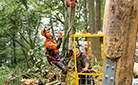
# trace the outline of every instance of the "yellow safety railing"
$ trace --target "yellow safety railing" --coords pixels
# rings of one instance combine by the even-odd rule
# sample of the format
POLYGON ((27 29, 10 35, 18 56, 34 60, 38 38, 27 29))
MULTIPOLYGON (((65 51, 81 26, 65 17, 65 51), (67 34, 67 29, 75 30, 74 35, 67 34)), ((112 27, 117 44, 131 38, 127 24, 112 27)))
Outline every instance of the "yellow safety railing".
MULTIPOLYGON (((87 51, 89 57, 89 38, 96 37, 100 37, 101 38, 102 36, 103 40, 103 71, 104 69, 105 63, 104 65, 105 61, 105 38, 104 34, 82 34, 78 35, 71 35, 68 37, 73 37, 74 45, 74 58, 75 62, 74 60, 75 66, 75 71, 73 76, 71 73, 66 74, 69 76, 75 79, 75 85, 79 85, 79 78, 80 80, 79 75, 86 75, 99 76, 103 76, 103 73, 78 73, 77 71, 77 67, 76 54, 76 38, 79 37, 87 37, 87 48, 88 46, 87 51)), ((103 81, 100 79, 98 80, 96 81, 103 81)), ((100 84, 95 84, 98 85, 102 85, 100 84)))

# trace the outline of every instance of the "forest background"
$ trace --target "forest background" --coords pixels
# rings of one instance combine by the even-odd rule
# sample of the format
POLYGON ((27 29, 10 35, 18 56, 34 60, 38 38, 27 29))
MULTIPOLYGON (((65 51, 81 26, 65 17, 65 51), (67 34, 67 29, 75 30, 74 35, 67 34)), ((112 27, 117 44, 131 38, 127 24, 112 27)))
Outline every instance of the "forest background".
MULTIPOLYGON (((7 83, 10 85, 19 85, 21 80, 23 76, 21 75, 25 75, 27 74, 32 77, 41 79, 44 83, 44 81, 49 81, 42 77, 41 77, 40 73, 44 72, 45 70, 49 68, 49 65, 46 59, 45 54, 44 39, 40 34, 41 29, 45 26, 49 26, 53 29, 54 37, 55 35, 56 37, 61 30, 65 35, 67 33, 69 28, 72 28, 72 34, 74 34, 79 31, 82 32, 86 31, 89 33, 97 33, 98 31, 102 31, 103 23, 104 10, 105 4, 105 0, 89 0, 79 0, 79 4, 69 12, 66 10, 66 6, 64 2, 64 0, 1 0, 0 3, 0 76, 0 85, 7 83), (68 23, 71 26, 67 26, 68 23)), ((138 59, 134 59, 137 61, 138 63, 138 59)))

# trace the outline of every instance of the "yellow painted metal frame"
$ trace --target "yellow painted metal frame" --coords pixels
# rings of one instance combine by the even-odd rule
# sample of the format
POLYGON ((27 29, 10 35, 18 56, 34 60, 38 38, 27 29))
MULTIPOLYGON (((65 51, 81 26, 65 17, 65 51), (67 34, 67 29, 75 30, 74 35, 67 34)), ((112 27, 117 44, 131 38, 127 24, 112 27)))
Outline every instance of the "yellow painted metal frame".
POLYGON ((77 78, 75 76, 69 73, 66 75, 72 76, 70 77, 77 78))
MULTIPOLYGON (((79 85, 79 79, 78 75, 90 75, 99 76, 103 76, 103 73, 79 73, 77 72, 77 68, 76 55, 76 43, 75 42, 77 37, 89 37, 87 38, 92 37, 102 37, 103 39, 103 62, 105 62, 105 38, 104 34, 82 34, 78 35, 71 35, 68 37, 73 37, 74 45, 74 53, 75 67, 75 75, 69 74, 67 75, 69 75, 76 79, 76 85, 79 85)), ((87 39, 87 43, 88 47, 87 52, 88 50, 88 57, 89 55, 89 39, 87 39)), ((104 63, 104 65, 105 65, 105 64, 104 63)), ((103 65, 103 67, 104 67, 104 66, 103 65)))

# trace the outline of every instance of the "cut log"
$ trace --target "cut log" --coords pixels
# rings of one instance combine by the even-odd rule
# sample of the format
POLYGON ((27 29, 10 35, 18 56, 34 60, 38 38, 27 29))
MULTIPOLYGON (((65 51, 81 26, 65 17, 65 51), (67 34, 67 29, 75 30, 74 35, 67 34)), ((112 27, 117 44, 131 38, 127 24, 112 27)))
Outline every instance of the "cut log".
POLYGON ((39 85, 39 80, 33 79, 22 79, 21 81, 21 85, 39 85))
POLYGON ((44 85, 55 85, 60 83, 59 80, 58 80, 51 82, 47 84, 44 85))

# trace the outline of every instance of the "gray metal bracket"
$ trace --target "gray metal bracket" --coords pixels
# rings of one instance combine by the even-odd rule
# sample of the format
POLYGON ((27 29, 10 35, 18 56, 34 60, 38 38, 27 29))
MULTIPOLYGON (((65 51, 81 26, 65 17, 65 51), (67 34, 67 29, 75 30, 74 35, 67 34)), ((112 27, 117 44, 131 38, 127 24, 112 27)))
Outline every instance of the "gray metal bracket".
POLYGON ((116 66, 116 61, 112 61, 112 60, 107 58, 106 60, 105 69, 104 76, 104 80, 103 85, 114 85, 115 72, 116 66))

